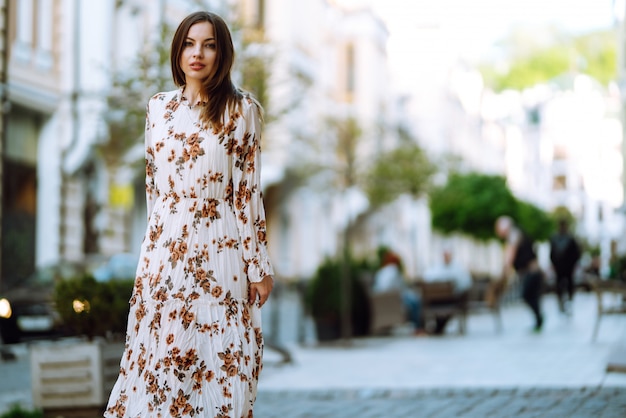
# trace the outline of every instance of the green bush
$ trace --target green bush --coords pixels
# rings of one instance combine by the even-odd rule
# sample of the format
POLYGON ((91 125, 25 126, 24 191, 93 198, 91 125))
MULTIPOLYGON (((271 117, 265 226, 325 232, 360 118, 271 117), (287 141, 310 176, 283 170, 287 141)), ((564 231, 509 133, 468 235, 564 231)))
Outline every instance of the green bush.
POLYGON ((58 282, 55 289, 55 301, 56 307, 68 331, 73 335, 83 335, 91 339, 97 336, 107 336, 111 334, 118 336, 125 334, 129 309, 129 300, 131 296, 134 284, 134 279, 116 280, 105 282, 97 282, 91 274, 58 282))
POLYGON ((28 409, 25 409, 21 406, 16 404, 12 406, 10 410, 0 415, 0 418, 43 418, 44 416, 42 411, 37 409, 32 410, 28 409))
POLYGON ((610 261, 609 266, 609 278, 615 280, 620 280, 626 282, 626 254, 622 254, 613 257, 610 261))
MULTIPOLYGON (((305 296, 305 302, 307 310, 315 320, 328 322, 337 326, 341 323, 342 301, 342 280, 344 276, 344 264, 342 260, 327 258, 318 268, 315 274, 308 284, 305 296)), ((362 278, 364 274, 372 273, 372 268, 366 260, 359 261, 349 260, 350 279, 352 332, 354 336, 365 335, 369 332, 370 310, 368 292, 362 278)))

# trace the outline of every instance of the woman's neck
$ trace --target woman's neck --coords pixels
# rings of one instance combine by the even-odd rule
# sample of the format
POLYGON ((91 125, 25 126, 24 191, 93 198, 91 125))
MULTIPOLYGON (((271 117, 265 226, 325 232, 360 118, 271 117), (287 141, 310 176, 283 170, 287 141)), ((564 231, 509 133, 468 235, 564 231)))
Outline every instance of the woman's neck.
POLYGON ((183 94, 184 98, 185 97, 189 104, 193 106, 199 102, 206 100, 206 97, 203 97, 202 89, 202 85, 196 82, 187 83, 184 87, 183 94))

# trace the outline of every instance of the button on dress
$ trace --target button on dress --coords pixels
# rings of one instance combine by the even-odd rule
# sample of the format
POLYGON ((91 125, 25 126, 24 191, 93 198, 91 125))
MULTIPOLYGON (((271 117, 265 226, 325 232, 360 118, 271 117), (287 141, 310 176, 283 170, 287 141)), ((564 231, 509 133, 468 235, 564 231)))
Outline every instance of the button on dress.
POLYGON ((266 248, 266 224, 260 185, 260 112, 254 101, 245 96, 235 110, 225 112, 225 126, 217 133, 200 125, 200 105, 190 106, 179 90, 157 94, 149 100, 146 122, 146 181, 148 225, 141 249, 134 290, 131 299, 125 351, 120 364, 120 374, 110 396, 105 417, 251 417, 262 360, 263 345, 260 308, 247 302, 249 282, 260 282, 264 276, 273 274, 266 248))

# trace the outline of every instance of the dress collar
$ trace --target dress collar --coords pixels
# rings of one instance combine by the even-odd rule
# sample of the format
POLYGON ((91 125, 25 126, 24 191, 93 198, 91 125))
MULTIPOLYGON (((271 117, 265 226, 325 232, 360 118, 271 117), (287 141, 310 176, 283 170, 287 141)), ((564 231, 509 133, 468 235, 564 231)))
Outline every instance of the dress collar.
POLYGON ((190 104, 188 100, 183 94, 185 87, 185 85, 183 85, 179 87, 177 95, 178 96, 178 100, 180 104, 183 104, 189 107, 203 106, 207 104, 207 101, 198 100, 195 104, 190 104))

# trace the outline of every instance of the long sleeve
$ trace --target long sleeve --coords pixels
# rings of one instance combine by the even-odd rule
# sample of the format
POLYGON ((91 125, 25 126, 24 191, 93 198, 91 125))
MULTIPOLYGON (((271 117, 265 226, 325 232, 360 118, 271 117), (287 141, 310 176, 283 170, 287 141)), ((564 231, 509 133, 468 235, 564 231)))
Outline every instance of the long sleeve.
POLYGON ((147 106, 146 111, 145 136, 145 163, 146 175, 145 179, 147 214, 147 218, 150 219, 157 195, 157 191, 155 181, 156 167, 154 163, 155 157, 155 151, 151 142, 151 136, 152 126, 150 118, 150 105, 151 99, 147 106))
POLYGON ((244 261, 247 266, 247 274, 249 282, 258 282, 268 275, 273 275, 273 269, 267 252, 266 225, 265 213, 263 204, 260 180, 261 158, 260 142, 261 138, 261 125, 259 109, 256 104, 245 98, 242 104, 242 118, 239 122, 235 134, 237 145, 233 153, 233 162, 232 169, 234 205, 242 248, 244 261))

